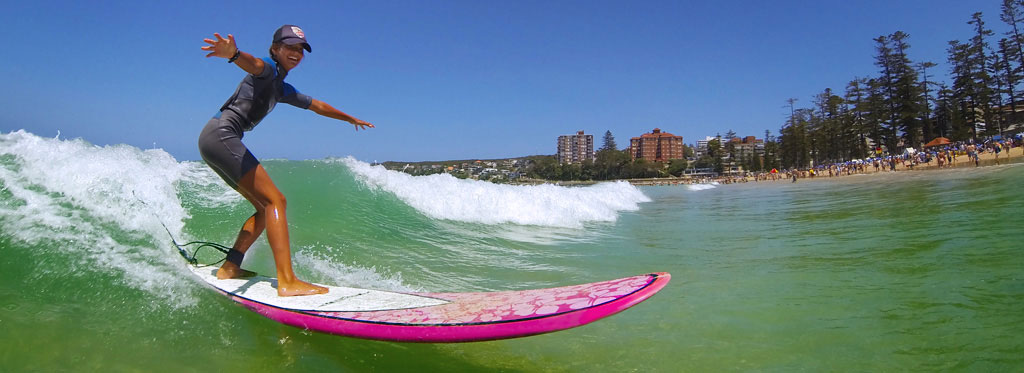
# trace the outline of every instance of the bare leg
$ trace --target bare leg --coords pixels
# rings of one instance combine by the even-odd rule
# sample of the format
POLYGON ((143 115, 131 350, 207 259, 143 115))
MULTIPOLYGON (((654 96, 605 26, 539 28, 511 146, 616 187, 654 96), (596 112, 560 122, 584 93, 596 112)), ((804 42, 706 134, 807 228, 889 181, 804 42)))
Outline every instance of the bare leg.
MULTIPOLYGON (((259 208, 258 212, 252 215, 243 225, 239 233, 233 246, 234 249, 240 252, 245 253, 264 230, 265 226, 265 216, 259 208)), ((237 264, 227 261, 225 261, 218 271, 216 276, 220 279, 247 277, 255 276, 254 272, 248 271, 240 268, 237 264)))
POLYGON ((241 178, 239 185, 239 192, 249 200, 257 208, 257 213, 250 218, 253 222, 252 231, 247 230, 249 221, 242 227, 236 247, 240 243, 247 243, 246 250, 265 227, 276 265, 278 281, 278 295, 283 296, 307 295, 327 293, 328 289, 299 280, 294 274, 291 261, 290 246, 286 214, 286 201, 284 196, 276 187, 263 167, 259 165, 241 178))

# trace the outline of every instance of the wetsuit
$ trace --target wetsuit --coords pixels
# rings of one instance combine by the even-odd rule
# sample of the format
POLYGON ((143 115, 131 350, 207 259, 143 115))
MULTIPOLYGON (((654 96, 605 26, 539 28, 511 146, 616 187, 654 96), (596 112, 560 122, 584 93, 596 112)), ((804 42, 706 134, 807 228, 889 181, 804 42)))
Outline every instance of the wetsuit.
POLYGON ((231 186, 236 189, 242 176, 257 166, 259 162, 241 141, 244 132, 252 130, 275 106, 277 102, 287 103, 300 108, 308 109, 313 101, 311 97, 300 93, 292 86, 284 81, 287 71, 270 58, 264 58, 264 70, 258 75, 248 74, 241 82, 235 92, 221 108, 219 113, 208 122, 201 132, 198 143, 201 156, 213 170, 231 186))

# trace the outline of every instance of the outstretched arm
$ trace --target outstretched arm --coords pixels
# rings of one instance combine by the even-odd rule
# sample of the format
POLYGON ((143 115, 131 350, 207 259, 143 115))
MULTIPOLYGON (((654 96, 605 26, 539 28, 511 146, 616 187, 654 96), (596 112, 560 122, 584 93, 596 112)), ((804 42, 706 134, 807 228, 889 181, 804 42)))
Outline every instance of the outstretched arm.
POLYGON ((207 38, 203 41, 211 45, 201 47, 200 49, 211 52, 205 57, 220 57, 230 59, 238 52, 238 58, 233 62, 239 67, 250 74, 259 75, 264 70, 264 61, 249 54, 238 50, 233 35, 229 34, 227 39, 222 38, 218 33, 214 33, 216 40, 207 38))
POLYGON ((346 121, 354 125, 356 130, 371 128, 376 128, 373 124, 357 119, 337 109, 322 101, 315 99, 313 99, 309 109, 320 115, 331 118, 346 121))

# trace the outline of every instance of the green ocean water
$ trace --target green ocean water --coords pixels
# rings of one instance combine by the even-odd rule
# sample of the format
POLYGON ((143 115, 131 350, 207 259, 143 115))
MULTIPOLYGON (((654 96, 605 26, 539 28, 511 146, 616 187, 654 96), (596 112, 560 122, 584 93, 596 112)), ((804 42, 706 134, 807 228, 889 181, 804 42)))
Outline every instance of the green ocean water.
MULTIPOLYGON (((361 340, 309 332, 272 322, 203 287, 184 267, 161 222, 181 241, 196 239, 230 243, 251 208, 201 163, 176 160, 162 150, 143 150, 127 146, 97 147, 84 141, 44 138, 18 131, 0 136, 0 371, 599 371, 1019 371, 1024 369, 1024 257, 1022 238, 1024 164, 848 177, 844 179, 688 187, 634 187, 620 182, 585 187, 503 186, 438 176, 412 177, 348 158, 302 161, 264 161, 264 165, 286 197, 296 271, 301 277, 323 283, 401 291, 489 291, 572 285, 656 271, 671 272, 673 281, 656 296, 622 313, 576 329, 513 340, 458 344, 408 344, 361 340)), ((274 271, 268 245, 260 239, 243 266, 266 274, 274 271)), ((220 259, 210 251, 199 256, 210 261, 220 259)))

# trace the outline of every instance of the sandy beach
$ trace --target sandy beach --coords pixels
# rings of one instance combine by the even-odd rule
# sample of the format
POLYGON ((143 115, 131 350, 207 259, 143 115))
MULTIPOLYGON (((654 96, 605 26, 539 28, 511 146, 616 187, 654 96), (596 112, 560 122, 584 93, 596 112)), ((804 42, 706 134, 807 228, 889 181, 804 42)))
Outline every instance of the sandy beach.
MULTIPOLYGON (((915 172, 953 168, 976 167, 981 167, 1020 162, 1024 161, 1024 146, 1016 146, 998 153, 987 151, 979 154, 977 164, 966 154, 960 152, 951 163, 940 166, 938 161, 934 159, 927 163, 917 163, 900 161, 896 161, 894 171, 889 168, 887 163, 881 165, 876 169, 873 164, 864 164, 860 169, 841 170, 830 175, 828 170, 806 170, 796 171, 798 181, 807 179, 812 180, 841 179, 845 176, 895 172, 915 172)), ((793 182, 792 175, 786 171, 773 175, 765 173, 753 176, 727 176, 711 178, 691 178, 687 177, 669 178, 634 179, 628 181, 634 185, 650 186, 665 185, 686 185, 704 183, 714 183, 725 184, 755 182, 793 182)))

